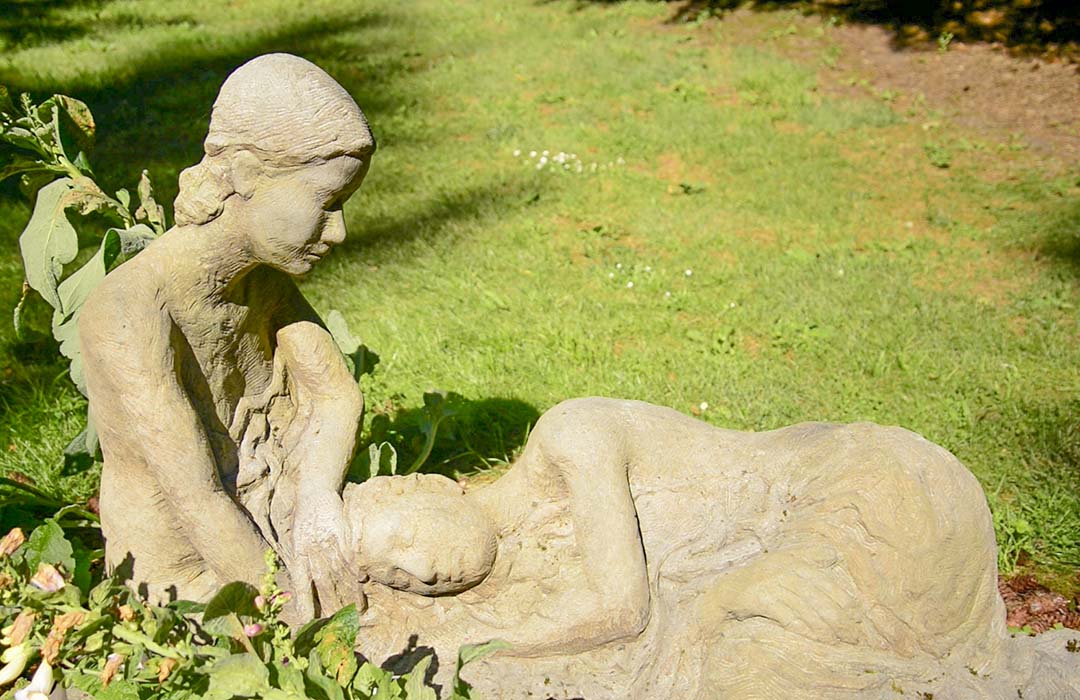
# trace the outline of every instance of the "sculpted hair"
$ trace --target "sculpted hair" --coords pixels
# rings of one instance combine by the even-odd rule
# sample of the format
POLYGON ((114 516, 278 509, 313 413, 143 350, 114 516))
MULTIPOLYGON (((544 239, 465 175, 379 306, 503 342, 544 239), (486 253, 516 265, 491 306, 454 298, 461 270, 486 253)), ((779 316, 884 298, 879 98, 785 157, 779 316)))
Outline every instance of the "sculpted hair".
POLYGON ((208 134, 204 142, 204 156, 200 162, 181 173, 174 208, 176 225, 205 224, 220 215, 226 200, 236 192, 231 176, 231 155, 243 151, 251 152, 267 170, 286 169, 323 162, 346 154, 367 160, 375 150, 376 144, 365 117, 351 96, 327 73, 307 60, 287 54, 269 54, 254 59, 235 70, 225 81, 213 106, 208 134))

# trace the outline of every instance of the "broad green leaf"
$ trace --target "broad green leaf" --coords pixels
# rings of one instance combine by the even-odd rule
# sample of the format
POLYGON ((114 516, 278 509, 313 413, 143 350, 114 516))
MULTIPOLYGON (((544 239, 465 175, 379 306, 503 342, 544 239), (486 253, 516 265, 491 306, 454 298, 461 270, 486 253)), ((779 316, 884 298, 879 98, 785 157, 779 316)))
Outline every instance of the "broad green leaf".
POLYGON ((471 700, 471 686, 460 677, 463 667, 498 651, 511 648, 510 644, 502 640, 496 639, 481 643, 460 646, 458 656, 457 665, 452 683, 452 691, 451 700, 471 700))
POLYGON ((294 642, 294 648, 297 655, 303 657, 308 656, 315 647, 317 640, 317 636, 321 629, 329 623, 329 618, 317 618, 303 625, 296 634, 294 642))
POLYGON ((75 190, 72 179, 65 178, 48 183, 38 191, 34 209, 29 222, 19 240, 27 282, 55 309, 63 308, 57 291, 63 272, 63 266, 73 261, 78 252, 78 236, 65 215, 65 199, 75 190))
POLYGON ((276 681, 275 685, 283 691, 293 694, 298 697, 305 698, 304 689, 304 680, 302 671, 298 669, 296 663, 284 665, 276 661, 273 665, 273 675, 276 681))
POLYGON ((357 662, 354 650, 359 629, 359 615, 354 604, 349 604, 334 614, 326 625, 320 629, 315 638, 316 642, 315 650, 328 674, 343 686, 348 684, 357 670, 357 662))
POLYGON ((402 691, 400 685, 391 678, 382 678, 379 682, 376 691, 372 696, 372 700, 403 700, 402 691))
POLYGON ((392 680, 393 674, 389 671, 384 670, 369 662, 365 661, 360 667, 354 676, 350 685, 351 688, 359 691, 365 695, 371 695, 376 688, 382 683, 392 680))
POLYGON ((425 677, 429 666, 432 660, 433 656, 426 656, 418 662, 415 666, 404 678, 404 696, 406 700, 438 700, 435 690, 425 684, 425 677))
MULTIPOLYGON (((65 207, 76 209, 79 213, 85 216, 91 213, 107 209, 116 210, 117 204, 105 194, 91 178, 83 176, 79 176, 72 179, 73 185, 71 192, 65 195, 65 207)), ((123 220, 125 215, 115 212, 123 220)))
POLYGON ((0 168, 0 182, 10 177, 36 171, 43 171, 48 172, 51 170, 40 160, 23 157, 17 157, 0 168))
POLYGON ((9 144, 18 148, 31 151, 37 154, 41 154, 42 147, 39 141, 29 129, 18 126, 12 126, 0 132, 0 139, 9 144))
POLYGON ((341 353, 345 356, 354 378, 358 381, 360 377, 366 374, 372 375, 380 360, 379 356, 364 345, 360 339, 353 335, 343 315, 338 310, 334 309, 328 313, 326 320, 327 329, 331 334, 341 353))
POLYGON ((254 600, 259 594, 257 589, 249 583, 237 581, 225 585, 207 602, 204 614, 204 621, 216 618, 231 613, 253 616, 259 612, 255 605, 254 600))
POLYGON ((501 650, 511 649, 511 645, 503 640, 495 639, 483 643, 462 645, 459 649, 457 666, 458 670, 467 665, 501 650))
POLYGON ((344 317, 338 310, 334 309, 328 313, 326 320, 327 328, 331 334, 342 353, 347 356, 353 354, 359 347, 362 342, 352 334, 344 317))
POLYGON ((33 531, 21 551, 30 571, 35 571, 40 563, 62 565, 67 572, 72 572, 75 567, 75 563, 72 546, 66 538, 62 528, 55 520, 49 519, 33 531))
POLYGON ((53 98, 59 108, 63 125, 71 134, 80 150, 86 152, 92 149, 94 142, 96 127, 92 113, 85 103, 65 95, 54 95, 53 98))
POLYGON ((116 230, 110 229, 104 236, 97 253, 79 269, 58 285, 57 292, 59 306, 55 308, 52 321, 54 338, 60 343, 60 352, 71 361, 70 376, 82 394, 86 395, 85 380, 81 359, 81 352, 78 335, 78 319, 82 306, 92 290, 103 280, 109 268, 121 253, 121 240, 116 230))
POLYGON ((309 663, 305 673, 306 681, 315 688, 309 689, 308 695, 317 699, 319 695, 312 695, 312 690, 321 691, 321 695, 327 700, 345 700, 345 696, 341 686, 334 679, 329 677, 324 671, 318 651, 313 649, 310 653, 308 659, 309 663))
POLYGON ((154 240, 156 236, 153 230, 145 224, 137 224, 127 229, 113 229, 120 235, 122 260, 126 260, 142 250, 154 240))
POLYGON ((126 680, 115 680, 106 688, 96 691, 94 697, 98 700, 139 700, 138 686, 133 682, 126 680))
POLYGON ((269 670, 259 658, 250 653, 234 654, 219 660, 209 669, 209 698, 257 697, 269 688, 269 670))

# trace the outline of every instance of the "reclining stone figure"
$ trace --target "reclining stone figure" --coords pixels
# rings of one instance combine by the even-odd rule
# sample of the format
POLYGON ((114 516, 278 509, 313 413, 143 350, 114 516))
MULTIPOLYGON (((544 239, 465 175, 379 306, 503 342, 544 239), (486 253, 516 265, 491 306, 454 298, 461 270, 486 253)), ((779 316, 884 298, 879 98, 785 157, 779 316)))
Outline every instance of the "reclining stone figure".
POLYGON ((1040 688, 1080 693, 1080 673, 1057 677, 1042 668, 1049 657, 1069 663, 1064 638, 1046 657, 1007 638, 996 582, 995 542, 990 515, 976 479, 947 451, 906 430, 872 425, 803 424, 760 434, 723 430, 662 407, 631 401, 593 398, 569 400, 551 409, 537 422, 519 459, 497 482, 468 491, 441 476, 380 477, 345 489, 345 511, 370 600, 360 650, 381 662, 411 645, 432 649, 449 660, 461 643, 501 637, 513 648, 469 671, 484 697, 691 698, 890 697, 896 687, 951 697, 1034 697, 1040 688))

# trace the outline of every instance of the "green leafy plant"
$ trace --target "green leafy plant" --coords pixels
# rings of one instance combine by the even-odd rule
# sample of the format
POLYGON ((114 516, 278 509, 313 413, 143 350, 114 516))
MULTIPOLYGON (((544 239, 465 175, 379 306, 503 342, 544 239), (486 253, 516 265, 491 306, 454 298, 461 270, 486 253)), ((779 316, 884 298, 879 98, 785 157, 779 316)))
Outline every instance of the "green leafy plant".
MULTIPOLYGON (((250 698, 284 700, 436 700, 437 694, 425 681, 433 657, 425 657, 409 672, 399 676, 360 659, 353 651, 360 631, 359 612, 351 605, 324 619, 313 621, 293 635, 279 617, 291 594, 277 588, 277 561, 271 551, 267 553, 267 572, 260 588, 239 581, 225 585, 205 605, 180 600, 166 605, 150 605, 112 576, 95 583, 78 573, 100 565, 102 551, 84 549, 68 539, 56 516, 26 536, 14 529, 0 543, 0 699, 9 700, 17 690, 30 689, 49 694, 56 685, 68 689, 69 697, 91 697, 107 700, 176 700, 250 698)), ((450 700, 471 700, 471 687, 459 677, 462 666, 505 647, 501 641, 461 647, 450 700)))
MULTIPOLYGON (((52 308, 51 328, 61 353, 70 361, 70 377, 82 394, 86 393, 78 340, 78 317, 85 299, 110 270, 139 251, 166 229, 164 210, 156 201, 147 171, 143 171, 137 189, 138 207, 132 212, 132 195, 123 188, 110 197, 96 182, 88 158, 97 128, 87 105, 66 95, 55 95, 36 105, 24 94, 15 99, 0 85, 0 180, 18 176, 22 191, 34 202, 31 216, 18 241, 25 274, 22 295, 12 316, 17 333, 22 331, 21 314, 32 290, 52 308), (88 236, 88 227, 76 228, 68 217, 84 218, 96 214, 113 224, 99 237, 88 236), (79 256, 82 251, 94 251, 88 256, 79 256)), ((97 453, 97 435, 87 418, 87 426, 64 451, 69 462, 97 453)))

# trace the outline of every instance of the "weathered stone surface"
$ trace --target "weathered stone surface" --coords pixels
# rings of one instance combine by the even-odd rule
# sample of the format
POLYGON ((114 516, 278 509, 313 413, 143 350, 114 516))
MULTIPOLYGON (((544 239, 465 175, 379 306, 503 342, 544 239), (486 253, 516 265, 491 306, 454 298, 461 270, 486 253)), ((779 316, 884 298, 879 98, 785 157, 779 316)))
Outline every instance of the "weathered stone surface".
POLYGON ((108 276, 91 295, 82 313, 81 336, 92 419, 98 428, 104 460, 100 504, 108 567, 131 566, 130 580, 155 599, 174 595, 200 600, 230 580, 260 581, 265 547, 273 546, 285 562, 300 603, 298 615, 314 613, 312 582, 327 610, 357 597, 357 580, 347 575, 339 492, 353 447, 363 400, 333 340, 289 276, 306 272, 346 235, 341 205, 361 183, 375 146, 363 115, 351 97, 321 69, 298 57, 273 53, 242 65, 226 80, 215 103, 202 161, 182 173, 176 207, 177 226, 108 276), (271 511, 288 527, 269 530, 271 511))
POLYGON ((1035 639, 1008 639, 997 589, 993 527, 981 488, 969 472, 947 451, 906 430, 872 425, 804 424, 762 434, 721 430, 665 408, 629 401, 592 398, 567 401, 539 420, 520 459, 496 483, 468 492, 440 476, 388 477, 345 488, 345 504, 362 567, 371 577, 361 652, 381 661, 434 649, 444 664, 438 678, 445 681, 459 644, 502 637, 515 647, 466 670, 484 698, 877 698, 922 692, 952 698, 1072 697, 1080 692, 1076 658, 1065 650, 1068 633, 1035 639), (365 539, 372 528, 402 534, 393 547, 381 547, 374 568, 365 562, 365 539), (494 532, 495 556, 475 554, 488 547, 494 532))

